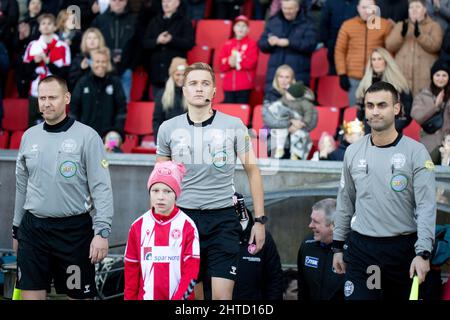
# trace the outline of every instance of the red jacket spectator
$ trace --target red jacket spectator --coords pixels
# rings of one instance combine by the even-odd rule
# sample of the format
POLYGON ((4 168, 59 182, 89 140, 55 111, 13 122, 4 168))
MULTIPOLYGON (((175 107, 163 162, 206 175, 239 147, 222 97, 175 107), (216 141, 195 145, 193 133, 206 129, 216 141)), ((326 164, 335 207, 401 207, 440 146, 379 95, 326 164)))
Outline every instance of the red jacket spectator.
POLYGON ((258 51, 257 43, 247 36, 242 39, 238 40, 235 38, 229 40, 225 43, 220 52, 220 69, 225 75, 223 81, 223 87, 224 91, 236 91, 253 89, 257 63, 258 51), (241 55, 240 68, 231 68, 228 59, 234 52, 238 52, 241 55))

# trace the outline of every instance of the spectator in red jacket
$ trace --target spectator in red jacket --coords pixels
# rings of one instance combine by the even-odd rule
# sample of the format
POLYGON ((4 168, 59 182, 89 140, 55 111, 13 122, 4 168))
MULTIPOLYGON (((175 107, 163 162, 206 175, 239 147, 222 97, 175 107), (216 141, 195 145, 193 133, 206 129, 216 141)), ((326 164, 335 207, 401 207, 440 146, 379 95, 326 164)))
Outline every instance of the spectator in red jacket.
POLYGON ((254 82, 257 64, 258 50, 257 42, 248 37, 249 27, 249 19, 245 16, 240 14, 234 21, 233 27, 234 37, 226 42, 223 46, 220 52, 220 69, 225 75, 223 82, 223 87, 225 95, 225 103, 248 103, 251 90, 254 88, 254 82))

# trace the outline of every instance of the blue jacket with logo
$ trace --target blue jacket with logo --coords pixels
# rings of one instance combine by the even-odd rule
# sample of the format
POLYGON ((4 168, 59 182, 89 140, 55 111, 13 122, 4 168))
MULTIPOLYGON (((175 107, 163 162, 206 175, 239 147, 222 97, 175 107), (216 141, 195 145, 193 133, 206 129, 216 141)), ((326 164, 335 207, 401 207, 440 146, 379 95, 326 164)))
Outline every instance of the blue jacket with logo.
POLYGON ((297 263, 299 276, 298 281, 298 299, 303 301, 310 300, 343 300, 344 296, 343 292, 344 284, 344 275, 337 274, 333 270, 333 253, 331 250, 331 244, 326 245, 314 240, 310 234, 303 242, 299 250, 297 263))

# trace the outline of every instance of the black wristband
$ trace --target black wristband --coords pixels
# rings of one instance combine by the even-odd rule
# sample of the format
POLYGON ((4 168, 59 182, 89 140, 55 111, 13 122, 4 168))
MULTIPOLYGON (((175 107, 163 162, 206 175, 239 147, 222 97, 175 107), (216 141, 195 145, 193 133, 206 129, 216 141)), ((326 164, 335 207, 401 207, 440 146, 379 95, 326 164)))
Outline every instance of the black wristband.
POLYGON ((17 240, 17 236, 19 227, 15 226, 13 226, 12 229, 12 237, 17 240))

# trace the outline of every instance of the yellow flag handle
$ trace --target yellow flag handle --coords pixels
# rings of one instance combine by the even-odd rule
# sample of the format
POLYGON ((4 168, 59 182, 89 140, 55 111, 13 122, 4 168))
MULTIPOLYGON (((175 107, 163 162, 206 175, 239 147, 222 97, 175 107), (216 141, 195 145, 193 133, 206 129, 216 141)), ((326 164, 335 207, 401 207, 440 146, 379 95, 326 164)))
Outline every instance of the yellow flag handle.
POLYGON ((416 274, 413 278, 413 280, 410 295, 409 300, 418 300, 419 288, 419 279, 417 275, 416 274))
POLYGON ((21 291, 22 290, 18 289, 14 286, 13 294, 12 299, 13 300, 22 300, 21 291))

